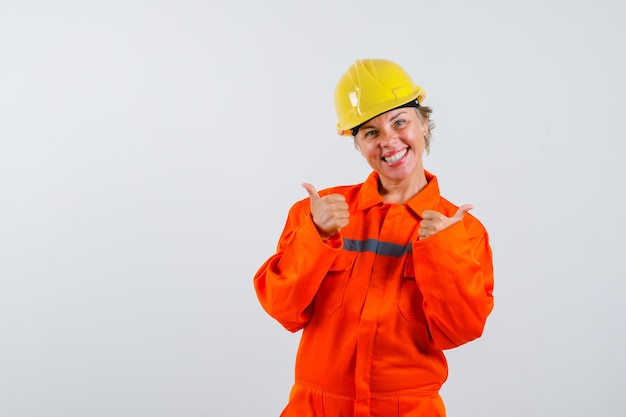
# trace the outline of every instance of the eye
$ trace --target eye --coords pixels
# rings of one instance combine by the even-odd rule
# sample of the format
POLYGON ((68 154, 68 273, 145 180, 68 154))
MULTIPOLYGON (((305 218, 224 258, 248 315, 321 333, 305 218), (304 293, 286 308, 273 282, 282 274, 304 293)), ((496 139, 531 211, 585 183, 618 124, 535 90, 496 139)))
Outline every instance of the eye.
POLYGON ((405 119, 399 119, 395 121, 394 124, 395 127, 401 127, 405 125, 407 123, 405 119))
POLYGON ((365 139, 374 137, 376 135, 377 131, 372 129, 373 130, 369 130, 364 133, 363 138, 365 139))

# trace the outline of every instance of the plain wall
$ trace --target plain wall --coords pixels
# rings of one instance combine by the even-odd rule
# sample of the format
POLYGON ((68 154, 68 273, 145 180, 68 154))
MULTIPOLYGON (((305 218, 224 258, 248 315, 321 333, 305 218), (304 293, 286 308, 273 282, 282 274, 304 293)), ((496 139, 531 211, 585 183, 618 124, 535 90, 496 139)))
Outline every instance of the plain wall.
POLYGON ((425 90, 437 125, 425 167, 439 177, 443 195, 457 204, 469 203, 490 232, 496 272, 496 306, 481 339, 449 352, 450 377, 442 392, 450 416, 617 416, 626 414, 626 256, 624 209, 626 82, 626 6, 620 1, 350 1, 111 1, 3 2, 0 16, 0 417, 278 416, 288 398, 299 334, 290 334, 263 312, 254 295, 252 277, 263 261, 273 253, 291 203, 307 196, 299 183, 309 181, 319 188, 362 182, 370 170, 349 139, 336 136, 332 94, 339 76, 358 58, 388 58, 400 63, 425 90))

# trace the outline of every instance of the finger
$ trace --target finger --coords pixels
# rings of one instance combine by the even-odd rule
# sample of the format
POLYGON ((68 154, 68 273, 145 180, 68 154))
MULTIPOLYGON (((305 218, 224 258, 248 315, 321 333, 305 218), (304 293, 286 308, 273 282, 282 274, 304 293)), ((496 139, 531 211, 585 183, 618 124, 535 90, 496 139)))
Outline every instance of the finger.
POLYGON ((433 234, 437 231, 436 230, 434 227, 427 225, 422 225, 418 230, 418 235, 421 236, 428 236, 433 234))
POLYGON ((331 211, 343 211, 348 212, 349 206, 345 200, 341 200, 335 201, 330 200, 330 201, 326 200, 327 203, 331 211))
POLYGON ((459 207, 459 208, 453 217, 454 220, 460 221, 468 211, 474 208, 474 206, 470 204, 466 204, 459 207))
POLYGON ((436 218, 441 217, 441 213, 438 212, 433 210, 425 210, 422 214, 422 219, 425 220, 431 220, 436 218))
POLYGON ((339 229, 340 230, 348 226, 349 222, 349 218, 341 218, 343 219, 338 219, 337 224, 337 225, 339 229))
POLYGON ((337 193, 333 194, 329 194, 324 197, 325 200, 330 203, 331 202, 345 202, 346 200, 345 196, 341 194, 335 194, 337 193))
POLYGON ((344 220, 348 220, 350 217, 350 215, 348 211, 340 211, 342 212, 337 212, 333 214, 334 219, 335 219, 338 221, 344 220))
POLYGON ((301 183, 302 187, 308 192, 309 198, 310 198, 312 202, 316 200, 320 199, 320 197, 317 191, 313 185, 309 183, 301 183))

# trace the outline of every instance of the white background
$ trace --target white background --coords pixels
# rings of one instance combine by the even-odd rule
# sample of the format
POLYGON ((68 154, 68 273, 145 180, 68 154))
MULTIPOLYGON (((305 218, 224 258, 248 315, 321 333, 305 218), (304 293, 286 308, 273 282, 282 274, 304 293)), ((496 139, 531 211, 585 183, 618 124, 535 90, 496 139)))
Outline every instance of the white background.
POLYGON ((363 181, 370 170, 349 139, 336 136, 332 94, 339 76, 358 58, 388 58, 400 63, 427 92, 437 126, 425 167, 439 176, 443 195, 458 204, 469 203, 490 232, 495 259, 496 305, 482 339, 449 352, 450 377, 442 392, 450 416, 581 416, 626 414, 626 255, 624 210, 626 83, 626 32, 624 3, 618 0, 436 1, 177 1, 118 0, 112 1, 4 1, 0 14, 0 417, 198 416, 231 417, 278 416, 287 401, 299 335, 289 334, 261 310, 251 280, 261 263, 273 253, 290 204, 307 195, 299 184, 306 180, 320 188, 363 181))

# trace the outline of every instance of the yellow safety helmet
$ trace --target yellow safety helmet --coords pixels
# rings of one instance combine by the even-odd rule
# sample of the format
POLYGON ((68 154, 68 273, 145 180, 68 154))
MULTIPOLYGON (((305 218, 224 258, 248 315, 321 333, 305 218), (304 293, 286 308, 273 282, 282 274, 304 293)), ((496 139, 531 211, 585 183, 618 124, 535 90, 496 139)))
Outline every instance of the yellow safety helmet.
POLYGON ((421 87, 415 85, 410 77, 402 67, 392 61, 381 59, 363 59, 355 62, 339 80, 334 94, 335 108, 338 119, 337 130, 340 135, 352 136, 352 129, 379 115, 402 105, 416 100, 420 104, 427 94, 421 87))

